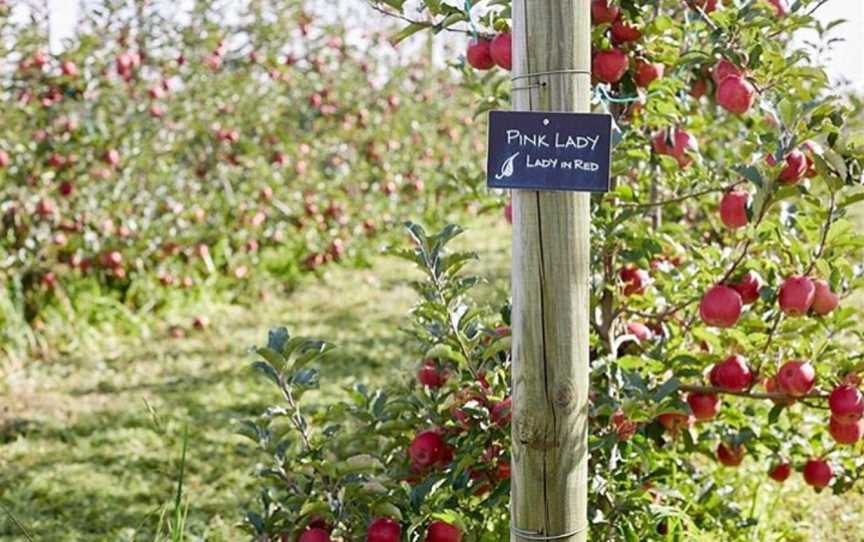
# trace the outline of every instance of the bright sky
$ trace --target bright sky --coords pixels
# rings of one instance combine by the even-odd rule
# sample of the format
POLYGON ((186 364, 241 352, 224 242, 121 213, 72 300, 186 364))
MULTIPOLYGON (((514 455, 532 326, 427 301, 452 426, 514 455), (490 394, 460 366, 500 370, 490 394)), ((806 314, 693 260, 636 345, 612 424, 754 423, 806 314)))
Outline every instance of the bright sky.
MULTIPOLYGON (((841 18, 848 19, 847 23, 835 30, 834 36, 842 38, 846 41, 836 45, 836 50, 827 61, 832 80, 846 79, 851 81, 858 90, 864 92, 864 30, 864 0, 831 0, 819 10, 820 18, 826 22, 841 18)), ((49 0, 53 36, 56 45, 64 37, 69 35, 77 17, 79 0, 49 0)), ((358 3, 363 0, 353 0, 358 3)))

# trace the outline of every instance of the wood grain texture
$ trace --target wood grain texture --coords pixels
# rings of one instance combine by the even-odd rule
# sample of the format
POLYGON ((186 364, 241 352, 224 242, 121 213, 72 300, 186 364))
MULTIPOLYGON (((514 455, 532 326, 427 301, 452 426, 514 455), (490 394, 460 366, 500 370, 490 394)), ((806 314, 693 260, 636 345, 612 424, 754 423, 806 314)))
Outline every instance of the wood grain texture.
MULTIPOLYGON (((559 540, 563 542, 583 542, 587 540, 587 424, 588 392, 590 219, 588 194, 514 191, 513 198, 513 413, 513 464, 511 511, 514 527, 550 537, 582 529, 580 533, 559 540)), ((560 70, 579 70, 585 73, 554 74, 516 81, 513 86, 532 88, 513 91, 514 110, 551 111, 588 111, 590 106, 590 0, 513 0, 513 27, 514 76, 560 70)), ((532 539, 513 533, 511 542, 526 542, 532 539)))

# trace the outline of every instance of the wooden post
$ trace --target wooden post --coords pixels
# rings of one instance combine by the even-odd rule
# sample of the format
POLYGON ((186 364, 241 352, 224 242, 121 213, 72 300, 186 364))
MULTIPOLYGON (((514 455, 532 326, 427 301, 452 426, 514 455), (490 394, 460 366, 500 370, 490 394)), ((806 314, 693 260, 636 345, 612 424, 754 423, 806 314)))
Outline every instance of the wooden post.
MULTIPOLYGON (((589 357, 589 234, 590 230, 589 193, 536 192, 515 190, 513 194, 513 359, 514 413, 512 429, 513 448, 511 500, 512 542, 531 542, 553 536, 557 542, 583 542, 587 540, 587 494, 589 357)), ((590 0, 513 0, 514 110, 586 112, 590 109, 591 77, 591 44, 590 0)))

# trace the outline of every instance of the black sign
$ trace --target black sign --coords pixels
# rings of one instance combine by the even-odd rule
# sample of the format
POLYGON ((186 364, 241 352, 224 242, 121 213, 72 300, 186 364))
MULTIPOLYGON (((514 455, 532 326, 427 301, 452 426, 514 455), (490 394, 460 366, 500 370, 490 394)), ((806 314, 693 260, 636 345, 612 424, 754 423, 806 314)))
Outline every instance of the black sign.
POLYGON ((530 112, 492 111, 489 116, 489 126, 487 172, 487 183, 490 188, 600 192, 606 192, 609 188, 611 153, 611 116, 606 114, 530 112))

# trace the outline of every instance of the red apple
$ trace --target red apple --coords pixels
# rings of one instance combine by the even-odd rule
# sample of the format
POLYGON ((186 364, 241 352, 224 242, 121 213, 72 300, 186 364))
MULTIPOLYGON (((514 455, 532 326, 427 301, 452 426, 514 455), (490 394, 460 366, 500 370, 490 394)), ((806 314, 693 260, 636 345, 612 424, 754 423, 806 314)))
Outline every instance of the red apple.
POLYGON ((637 27, 626 24, 620 16, 613 22, 611 29, 611 34, 612 44, 619 45, 630 42, 634 42, 640 39, 642 35, 641 31, 637 27))
POLYGON ((598 52, 594 57, 592 65, 592 73, 601 81, 607 83, 616 83, 623 77, 629 67, 629 60, 626 54, 620 49, 615 48, 598 52))
POLYGON ((309 528, 302 532, 296 542, 332 542, 329 533, 325 529, 319 528, 309 528))
POLYGON ((776 380, 779 389, 785 393, 797 397, 803 396, 811 391, 815 383, 816 375, 814 367, 808 362, 792 360, 794 361, 788 361, 781 366, 777 373, 776 380))
POLYGON ((691 86, 689 93, 690 96, 696 99, 703 97, 708 91, 708 84, 707 80, 701 78, 697 78, 692 81, 691 86))
POLYGON ((864 421, 859 420, 848 422, 842 421, 832 416, 829 422, 829 432, 837 444, 846 445, 852 445, 858 442, 864 434, 864 421))
POLYGON ((417 374, 418 380, 422 385, 433 389, 437 389, 443 386, 447 379, 446 372, 438 368, 434 360, 426 359, 417 374))
POLYGON ((786 0, 767 0, 774 10, 776 15, 780 18, 789 14, 790 10, 786 0))
POLYGON ((461 542, 463 535, 460 529, 456 526, 443 521, 434 521, 428 526, 425 542, 461 542))
POLYGON ((825 315, 836 309, 839 304, 839 296, 831 291, 830 285, 824 280, 818 279, 813 281, 815 289, 813 301, 811 308, 817 315, 825 315))
POLYGON ((659 155, 667 155, 676 159, 680 168, 684 169, 693 161, 692 156, 698 153, 698 143, 692 135, 685 131, 674 127, 670 132, 662 130, 655 135, 652 142, 655 152, 659 155))
POLYGON ((741 297, 744 304, 751 304, 759 299, 759 292, 763 285, 763 282, 759 274, 753 271, 749 271, 736 283, 731 285, 741 297))
POLYGON ((643 294, 650 280, 649 272, 631 265, 623 268, 619 273, 620 278, 624 283, 623 294, 626 296, 643 294))
POLYGON ((752 84, 742 77, 738 76, 728 76, 719 85, 716 92, 716 99, 718 104, 726 110, 736 114, 744 114, 752 107, 756 99, 756 91, 752 84))
POLYGON ((747 225, 749 221, 747 210, 750 199, 749 192, 738 190, 732 190, 724 194, 720 203, 720 210, 721 220, 726 227, 731 229, 735 229, 743 227, 747 225))
MULTIPOLYGON (((796 184, 805 176, 808 170, 808 159, 804 153, 797 149, 793 149, 785 158, 785 165, 778 178, 781 183, 788 184, 796 184)), ((766 160, 772 166, 776 165, 776 161, 773 155, 769 154, 766 160)))
POLYGON ((805 482, 809 485, 817 489, 821 489, 829 485, 833 477, 833 470, 830 464, 826 461, 822 459, 809 459, 803 469, 803 474, 805 482))
POLYGON ((512 225, 513 218, 512 200, 508 200, 507 204, 505 205, 504 212, 504 216, 507 222, 512 225))
POLYGON ((495 66, 495 61, 492 59, 490 51, 491 41, 481 37, 469 40, 466 56, 469 65, 478 70, 488 70, 495 66))
POLYGON ((636 337, 638 343, 653 340, 653 333, 645 324, 638 322, 631 322, 627 324, 627 333, 636 337))
POLYGON ((371 522, 368 529, 366 542, 400 542, 401 534, 401 528, 399 523, 390 518, 377 518, 371 522))
POLYGON ((736 324, 741 314, 743 306, 743 300, 737 291, 725 285, 719 284, 709 289, 702 298, 700 305, 700 315, 704 323, 708 325, 723 328, 727 328, 736 324))
POLYGON ((620 13, 620 9, 616 6, 610 6, 608 0, 592 0, 591 7, 592 20, 595 25, 612 23, 617 19, 620 13))
POLYGON ((495 64, 504 69, 511 70, 512 66, 512 38, 510 33, 506 32, 497 35, 492 41, 490 45, 490 55, 495 64))
POLYGON ((10 156, 9 155, 6 151, 2 150, 0 150, 0 168, 5 168, 9 166, 11 162, 10 156))
POLYGON ((785 280, 780 289, 778 296, 779 304, 782 311, 789 316, 800 316, 806 314, 813 304, 815 296, 815 286, 812 280, 805 276, 792 276, 785 280))
POLYGON ((743 461, 745 454, 745 449, 740 446, 727 445, 726 443, 720 443, 717 448, 717 460, 723 465, 729 467, 735 467, 740 465, 743 461))
POLYGON ((698 420, 707 420, 716 416, 719 411, 720 405, 720 400, 717 394, 703 393, 692 392, 687 397, 687 402, 694 416, 698 420))
POLYGON ((452 452, 442 437, 439 431, 435 430, 428 430, 417 434, 410 444, 408 450, 408 455, 413 467, 423 469, 440 464, 446 464, 452 455, 452 452))
POLYGON ((117 167, 119 164, 121 159, 120 154, 117 150, 112 148, 106 151, 104 158, 105 163, 113 167, 117 167))
POLYGON ((859 420, 864 416, 864 398, 858 388, 848 384, 841 384, 832 391, 829 397, 829 407, 831 411, 832 417, 840 422, 847 423, 859 420))
POLYGON ((636 61, 636 72, 634 76, 634 81, 638 87, 647 87, 654 81, 663 77, 665 70, 665 66, 660 63, 651 63, 641 59, 636 61))
POLYGON ((658 416, 658 420, 663 427, 669 432, 676 433, 690 424, 690 417, 684 414, 672 412, 674 413, 665 413, 658 416))
POLYGON ((732 355, 723 361, 714 365, 709 374, 709 378, 712 385, 723 390, 736 392, 746 390, 751 386, 753 379, 752 373, 748 366, 744 357, 739 355, 732 355))
POLYGON ((780 483, 785 482, 791 474, 792 470, 791 464, 784 462, 775 465, 771 467, 768 474, 771 479, 780 483))
POLYGON ((734 76, 743 77, 743 72, 739 67, 730 61, 722 58, 714 67, 712 71, 711 76, 717 88, 727 77, 734 76))
POLYGON ((77 67, 74 62, 66 60, 61 65, 61 71, 64 76, 71 77, 75 77, 78 75, 78 71, 77 67))

